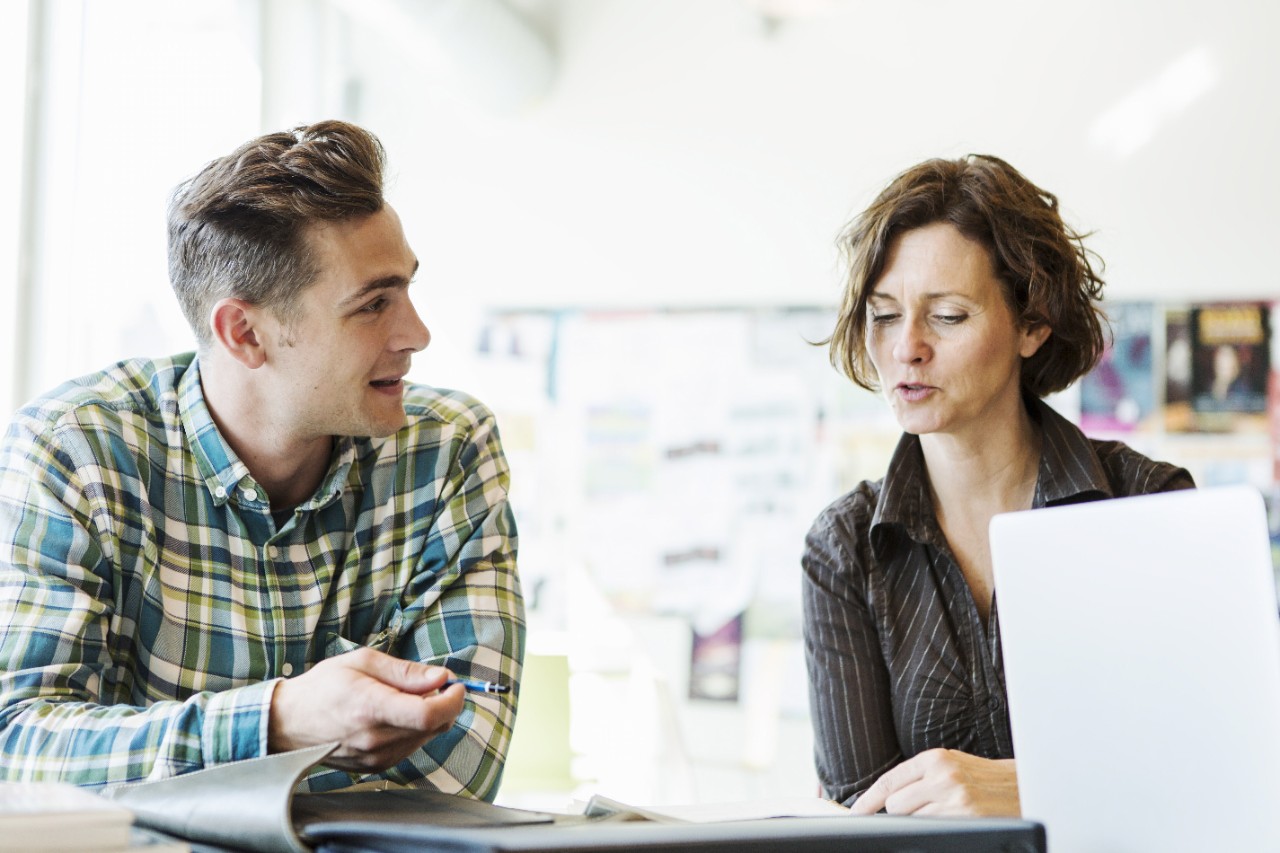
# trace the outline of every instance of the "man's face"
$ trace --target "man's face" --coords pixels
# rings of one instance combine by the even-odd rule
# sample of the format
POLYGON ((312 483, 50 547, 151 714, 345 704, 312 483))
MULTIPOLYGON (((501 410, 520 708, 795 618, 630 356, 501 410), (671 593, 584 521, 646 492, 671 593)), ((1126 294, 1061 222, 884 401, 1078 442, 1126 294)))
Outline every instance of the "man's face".
POLYGON ((398 216, 389 205, 378 212, 344 221, 314 224, 306 234, 321 271, 317 279, 303 291, 287 322, 272 314, 264 324, 272 389, 274 411, 291 438, 304 441, 336 435, 363 436, 388 436, 404 425, 403 382, 413 354, 426 348, 431 337, 411 302, 407 287, 419 264, 405 238, 398 216))

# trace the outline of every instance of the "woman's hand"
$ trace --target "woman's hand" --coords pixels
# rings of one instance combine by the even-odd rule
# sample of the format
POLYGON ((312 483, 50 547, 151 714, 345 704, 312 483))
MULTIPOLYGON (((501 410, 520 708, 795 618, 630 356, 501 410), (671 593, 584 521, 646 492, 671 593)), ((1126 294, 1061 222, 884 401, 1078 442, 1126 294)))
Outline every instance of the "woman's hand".
POLYGON ((1021 816, 1014 759, 985 759, 955 750, 931 749, 919 754, 884 773, 852 806, 852 813, 862 815, 874 814, 883 809, 894 815, 971 816, 1021 816))

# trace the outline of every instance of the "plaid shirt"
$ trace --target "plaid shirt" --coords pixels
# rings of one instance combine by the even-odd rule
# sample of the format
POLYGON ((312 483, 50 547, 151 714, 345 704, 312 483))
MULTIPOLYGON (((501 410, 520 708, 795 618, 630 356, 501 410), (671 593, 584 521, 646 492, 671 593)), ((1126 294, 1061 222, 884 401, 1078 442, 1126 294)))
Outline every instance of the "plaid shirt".
MULTIPOLYGON (((275 681, 360 645, 446 667, 463 676, 509 683, 514 691, 503 696, 470 694, 454 727, 378 777, 489 799, 495 796, 514 719, 525 634, 523 604, 515 567, 516 531, 507 502, 508 470, 492 414, 468 396, 412 385, 405 392, 406 426, 389 438, 336 439, 328 472, 314 496, 277 522, 265 494, 219 433, 202 396, 198 362, 189 354, 161 361, 132 360, 65 385, 17 412, 0 450, 0 778, 103 784, 164 777, 267 753, 268 710, 275 681)), ((333 789, 357 780, 352 774, 320 768, 306 780, 312 790, 333 789)))

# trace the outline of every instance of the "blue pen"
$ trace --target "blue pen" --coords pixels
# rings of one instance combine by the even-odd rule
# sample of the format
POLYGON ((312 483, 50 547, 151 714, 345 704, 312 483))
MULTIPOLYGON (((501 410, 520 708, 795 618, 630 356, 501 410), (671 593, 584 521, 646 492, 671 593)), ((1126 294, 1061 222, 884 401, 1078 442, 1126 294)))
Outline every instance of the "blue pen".
POLYGON ((484 681, 479 681, 453 678, 445 682, 445 689, 455 684, 462 684, 467 691, 472 692, 498 694, 503 694, 510 691, 510 686, 484 681))

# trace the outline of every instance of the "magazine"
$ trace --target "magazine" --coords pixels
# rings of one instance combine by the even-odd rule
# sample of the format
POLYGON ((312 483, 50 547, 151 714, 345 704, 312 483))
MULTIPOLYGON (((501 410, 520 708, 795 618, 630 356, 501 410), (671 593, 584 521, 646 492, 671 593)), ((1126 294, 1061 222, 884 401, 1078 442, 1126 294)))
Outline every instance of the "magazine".
POLYGON ((1191 374, 1191 400, 1198 430, 1216 431, 1264 428, 1270 367, 1270 311, 1267 305, 1260 303, 1224 303, 1192 307, 1190 314, 1190 331, 1192 351, 1191 374), (1242 418, 1238 416, 1261 416, 1252 418, 1242 418))
POLYGON ((1155 379, 1153 357, 1154 304, 1143 303, 1119 303, 1108 306, 1106 312, 1112 328, 1112 340, 1094 369, 1081 380, 1081 402, 1080 427, 1087 432, 1127 432, 1152 428, 1150 421, 1156 410, 1155 379))

